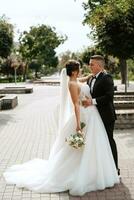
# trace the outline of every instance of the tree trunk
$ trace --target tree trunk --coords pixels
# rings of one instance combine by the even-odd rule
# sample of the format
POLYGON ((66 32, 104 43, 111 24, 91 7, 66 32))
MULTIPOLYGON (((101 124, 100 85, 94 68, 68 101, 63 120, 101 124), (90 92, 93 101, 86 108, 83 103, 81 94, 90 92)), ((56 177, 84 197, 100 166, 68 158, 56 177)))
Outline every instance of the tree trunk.
POLYGON ((121 83, 124 84, 125 84, 125 93, 127 93, 127 82, 128 76, 127 72, 128 74, 127 65, 126 59, 124 59, 120 58, 119 60, 120 64, 121 74, 121 83))
POLYGON ((35 70, 35 77, 37 80, 38 76, 38 72, 39 71, 35 70))
POLYGON ((122 84, 126 84, 127 82, 127 64, 126 59, 124 59, 120 58, 119 60, 120 64, 121 76, 121 82, 122 84))
POLYGON ((26 80, 26 73, 24 69, 23 76, 23 82, 27 81, 26 80))

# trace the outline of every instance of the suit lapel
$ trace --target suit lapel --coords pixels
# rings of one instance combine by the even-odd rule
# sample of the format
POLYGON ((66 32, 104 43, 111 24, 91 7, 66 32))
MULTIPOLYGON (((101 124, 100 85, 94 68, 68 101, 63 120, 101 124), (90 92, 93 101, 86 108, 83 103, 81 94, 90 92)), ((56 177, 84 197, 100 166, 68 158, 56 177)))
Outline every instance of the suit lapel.
POLYGON ((101 72, 96 79, 97 82, 99 79, 101 79, 101 78, 104 74, 104 72, 101 72))

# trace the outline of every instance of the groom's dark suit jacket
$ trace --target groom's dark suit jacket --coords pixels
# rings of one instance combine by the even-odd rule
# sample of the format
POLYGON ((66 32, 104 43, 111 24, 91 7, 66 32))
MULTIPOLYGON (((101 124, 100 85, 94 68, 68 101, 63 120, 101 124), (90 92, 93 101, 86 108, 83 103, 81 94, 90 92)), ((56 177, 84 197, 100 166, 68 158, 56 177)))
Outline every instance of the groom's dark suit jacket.
MULTIPOLYGON (((103 72, 101 72, 96 79, 93 89, 92 93, 90 94, 93 96, 91 97, 96 99, 97 105, 96 105, 100 114, 101 117, 104 124, 108 123, 113 122, 117 119, 116 118, 115 110, 113 102, 114 90, 114 85, 113 80, 110 74, 103 72)), ((91 83, 91 80, 88 80, 87 84, 88 84, 90 88, 91 83)))

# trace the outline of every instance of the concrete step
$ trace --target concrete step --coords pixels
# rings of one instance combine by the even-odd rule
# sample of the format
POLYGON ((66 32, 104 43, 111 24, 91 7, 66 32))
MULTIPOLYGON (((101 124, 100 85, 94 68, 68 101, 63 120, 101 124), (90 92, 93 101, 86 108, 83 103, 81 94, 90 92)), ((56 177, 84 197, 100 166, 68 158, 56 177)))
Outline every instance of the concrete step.
POLYGON ((134 92, 132 91, 126 92, 128 93, 122 92, 120 91, 119 93, 119 91, 115 91, 114 95, 134 95, 134 92))
POLYGON ((134 101, 134 95, 115 95, 114 98, 115 101, 134 101))
POLYGON ((134 109, 134 100, 129 101, 125 101, 121 100, 123 101, 114 101, 115 110, 116 109, 134 109))
POLYGON ((125 109, 127 110, 122 109, 120 110, 116 110, 117 118, 117 119, 115 123, 115 129, 130 129, 134 128, 134 109, 125 109))

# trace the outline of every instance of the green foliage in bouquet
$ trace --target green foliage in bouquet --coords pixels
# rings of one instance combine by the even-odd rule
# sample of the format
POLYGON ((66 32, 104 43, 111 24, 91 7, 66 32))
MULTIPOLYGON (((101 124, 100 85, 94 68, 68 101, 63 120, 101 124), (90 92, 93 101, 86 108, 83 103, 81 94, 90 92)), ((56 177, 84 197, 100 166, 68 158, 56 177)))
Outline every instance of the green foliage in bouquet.
POLYGON ((86 125, 84 122, 81 122, 81 129, 83 129, 86 125))
MULTIPOLYGON (((78 149, 82 148, 85 144, 84 132, 83 134, 82 131, 79 131, 74 134, 72 134, 67 138, 65 140, 70 146, 76 149, 78 149)), ((81 130, 83 130, 83 128, 87 125, 83 122, 81 122, 81 130)))

